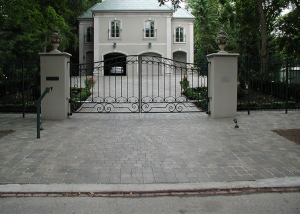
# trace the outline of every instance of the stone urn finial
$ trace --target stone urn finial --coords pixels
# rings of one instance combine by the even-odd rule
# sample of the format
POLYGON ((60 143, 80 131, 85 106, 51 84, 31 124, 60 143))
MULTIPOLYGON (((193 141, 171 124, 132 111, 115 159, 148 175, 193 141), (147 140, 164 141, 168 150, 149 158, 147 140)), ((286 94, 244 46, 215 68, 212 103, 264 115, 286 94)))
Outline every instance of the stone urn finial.
POLYGON ((216 42, 217 44, 220 49, 219 53, 228 53, 225 50, 226 42, 227 44, 228 39, 226 35, 226 32, 222 30, 221 31, 220 29, 219 34, 216 39, 216 42))
POLYGON ((57 49, 59 46, 62 40, 62 36, 58 34, 58 31, 56 27, 55 29, 54 27, 53 32, 49 37, 49 39, 53 48, 54 49, 50 52, 61 52, 58 50, 57 49))

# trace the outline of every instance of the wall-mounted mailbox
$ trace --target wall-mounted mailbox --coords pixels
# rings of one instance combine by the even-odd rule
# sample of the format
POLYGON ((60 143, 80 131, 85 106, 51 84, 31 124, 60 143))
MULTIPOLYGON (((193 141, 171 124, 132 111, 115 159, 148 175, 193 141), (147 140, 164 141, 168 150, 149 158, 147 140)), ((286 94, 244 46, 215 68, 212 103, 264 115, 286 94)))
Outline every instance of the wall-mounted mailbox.
POLYGON ((59 81, 59 77, 54 77, 56 76, 52 77, 46 77, 46 81, 59 81))

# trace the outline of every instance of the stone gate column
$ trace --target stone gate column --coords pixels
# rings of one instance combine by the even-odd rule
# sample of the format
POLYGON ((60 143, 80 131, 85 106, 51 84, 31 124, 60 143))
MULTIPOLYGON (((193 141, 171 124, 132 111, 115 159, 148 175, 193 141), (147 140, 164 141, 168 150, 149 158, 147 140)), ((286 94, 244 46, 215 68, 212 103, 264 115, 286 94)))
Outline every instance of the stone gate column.
MULTIPOLYGON (((69 63, 71 55, 70 54, 58 51, 57 48, 62 37, 58 38, 51 39, 54 50, 48 53, 39 53, 40 59, 41 85, 41 94, 45 89, 47 87, 53 87, 52 92, 46 95, 41 102, 41 118, 44 119, 54 120, 61 119, 65 119, 68 117, 68 113, 70 113, 69 108, 70 86, 69 63)), ((57 31, 54 31, 54 37, 57 36, 57 31)))
POLYGON ((208 55, 207 56, 208 62, 210 63, 208 66, 208 95, 210 99, 208 112, 209 111, 212 118, 218 118, 235 117, 237 110, 237 83, 238 79, 237 75, 238 71, 238 58, 239 54, 235 53, 227 53, 224 49, 225 45, 227 41, 227 38, 222 38, 222 31, 220 31, 220 35, 217 39, 217 42, 221 50, 220 52, 208 55))

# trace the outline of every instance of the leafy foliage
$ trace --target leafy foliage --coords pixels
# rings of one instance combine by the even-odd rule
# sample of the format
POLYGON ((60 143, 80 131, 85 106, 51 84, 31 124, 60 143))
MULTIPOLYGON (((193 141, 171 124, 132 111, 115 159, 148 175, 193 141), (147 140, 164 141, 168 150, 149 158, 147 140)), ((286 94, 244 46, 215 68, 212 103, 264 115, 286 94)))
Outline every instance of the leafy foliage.
POLYGON ((278 43, 278 47, 282 54, 287 58, 299 58, 300 56, 300 49, 299 45, 295 45, 295 44, 299 44, 300 40, 300 22, 299 11, 295 10, 294 10, 289 13, 281 17, 280 18, 278 23, 279 29, 279 35, 277 39, 278 43))
POLYGON ((76 51, 78 43, 77 34, 77 17, 84 12, 98 0, 24 0, 14 1, 0 0, 0 22, 2 23, 0 26, 0 58, 8 57, 23 58, 29 58, 36 57, 38 52, 45 51, 45 47, 49 46, 48 38, 51 33, 53 28, 57 27, 64 38, 60 46, 60 50, 64 51, 66 50, 72 54, 76 51))
POLYGON ((71 90, 71 100, 72 100, 71 104, 71 108, 74 112, 75 111, 82 105, 82 101, 85 101, 91 94, 90 89, 86 88, 78 88, 72 87, 71 90))
POLYGON ((183 2, 183 0, 158 0, 160 6, 165 4, 165 2, 171 2, 173 7, 175 10, 181 6, 179 4, 183 2))
POLYGON ((217 46, 215 42, 215 39, 219 30, 221 26, 219 20, 219 2, 216 0, 187 0, 188 7, 192 9, 192 13, 196 18, 194 23, 195 53, 195 61, 200 61, 202 55, 205 55, 217 51, 217 46))
MULTIPOLYGON (((215 43, 215 39, 220 29, 225 30, 229 39, 226 48, 227 51, 238 52, 243 58, 255 60, 261 60, 263 64, 268 64, 269 60, 274 61, 283 57, 291 57, 296 58, 300 56, 299 46, 294 44, 300 43, 300 37, 299 33, 300 23, 300 0, 280 0, 276 1, 268 0, 253 0, 249 1, 239 0, 186 0, 187 4, 196 18, 194 23, 195 29, 195 61, 199 61, 204 56, 210 53, 218 51, 218 49, 215 43), (286 9, 290 5, 290 12, 282 16, 282 11, 286 9)), ((263 68, 267 70, 270 68, 263 68)))
POLYGON ((90 78, 86 78, 84 81, 85 87, 86 88, 89 90, 91 90, 94 86, 96 82, 96 80, 92 77, 88 77, 90 78))
POLYGON ((184 91, 185 90, 189 87, 189 82, 186 76, 184 76, 180 82, 181 87, 184 91))

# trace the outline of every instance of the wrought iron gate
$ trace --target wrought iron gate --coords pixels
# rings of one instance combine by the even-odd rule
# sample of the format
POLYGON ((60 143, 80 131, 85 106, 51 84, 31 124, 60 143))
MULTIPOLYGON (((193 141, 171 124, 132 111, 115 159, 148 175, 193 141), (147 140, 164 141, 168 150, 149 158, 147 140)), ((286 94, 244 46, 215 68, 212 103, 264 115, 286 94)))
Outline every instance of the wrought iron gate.
POLYGON ((112 112, 118 113, 127 112, 139 113, 144 112, 193 112, 206 111, 208 99, 207 98, 207 64, 192 64, 180 62, 158 56, 142 55, 133 55, 127 56, 123 55, 106 59, 98 62, 82 64, 71 64, 70 78, 71 92, 71 98, 70 102, 72 113, 89 113, 93 112, 97 113, 112 112))

